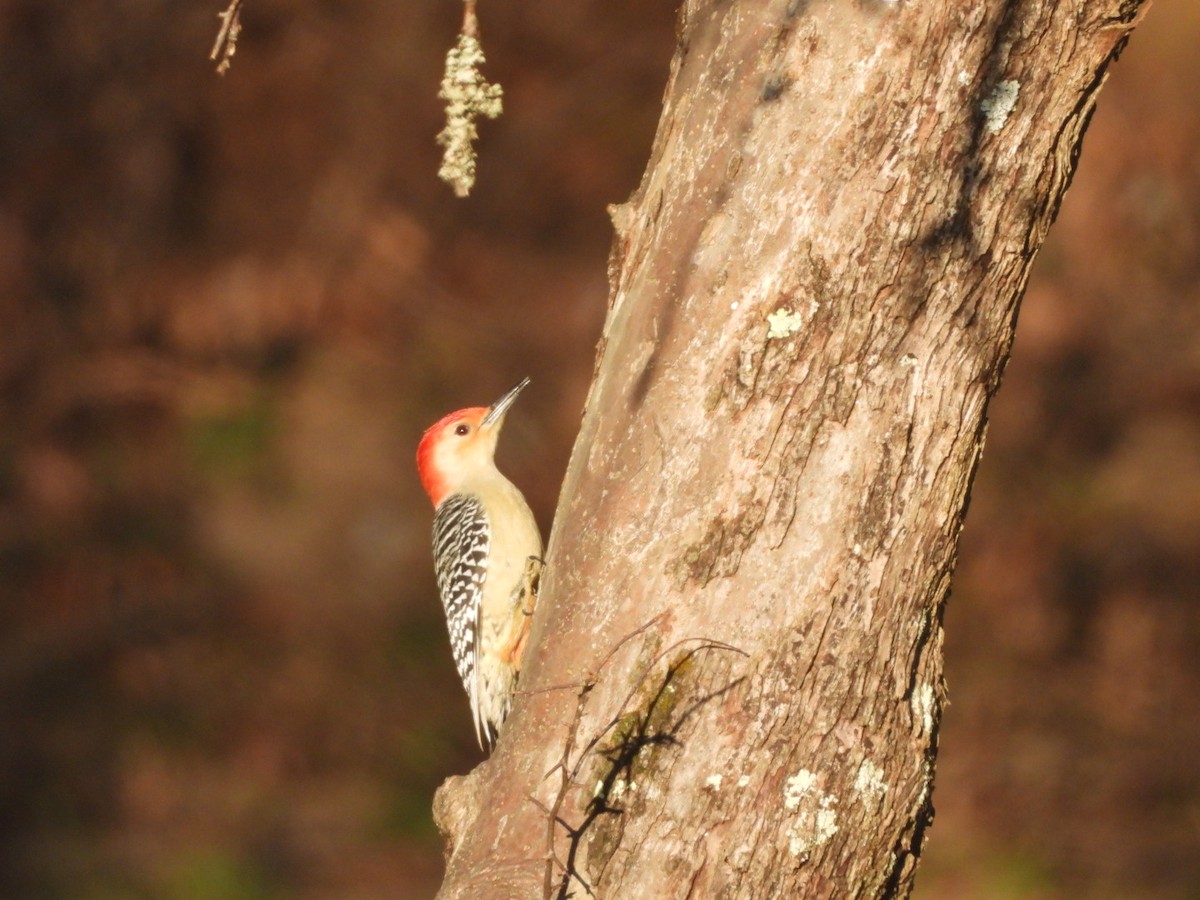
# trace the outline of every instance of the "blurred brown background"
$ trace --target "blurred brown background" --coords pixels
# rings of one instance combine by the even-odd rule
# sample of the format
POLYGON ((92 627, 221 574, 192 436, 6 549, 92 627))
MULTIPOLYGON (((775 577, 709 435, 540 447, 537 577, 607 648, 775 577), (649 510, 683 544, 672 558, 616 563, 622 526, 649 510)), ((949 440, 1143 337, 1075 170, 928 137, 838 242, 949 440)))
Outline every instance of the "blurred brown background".
MULTIPOLYGON (((220 79, 206 59, 224 2, 0 0, 0 896, 7 898, 423 898, 440 881, 441 850, 428 813, 433 787, 480 758, 445 640, 427 549, 431 515, 412 468, 420 431, 448 409, 486 403, 527 373, 535 380, 510 419, 500 457, 547 527, 581 410, 604 310, 609 229, 604 207, 634 189, 650 145, 672 46, 673 7, 626 0, 481 4, 489 76, 504 83, 506 115, 482 126, 480 184, 465 203, 437 180, 440 68, 461 16, 457 2, 248 0, 233 70, 220 79)), ((947 621, 950 694, 922 897, 1200 897, 1200 184, 1200 9, 1188 2, 1157 3, 1104 91, 1077 177, 1030 289, 971 510, 947 621)))

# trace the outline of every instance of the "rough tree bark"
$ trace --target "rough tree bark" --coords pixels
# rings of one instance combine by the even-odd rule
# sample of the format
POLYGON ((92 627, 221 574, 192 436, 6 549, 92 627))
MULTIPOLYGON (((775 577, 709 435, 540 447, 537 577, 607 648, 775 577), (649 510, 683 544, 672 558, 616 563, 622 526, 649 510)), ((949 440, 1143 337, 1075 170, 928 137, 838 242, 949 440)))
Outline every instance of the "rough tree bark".
POLYGON ((469 776, 446 783, 434 804, 450 853, 442 898, 906 896, 927 827, 943 691, 941 618, 990 398, 998 385, 1031 264, 1068 185, 1099 87, 1140 13, 1142 0, 991 0, 971 4, 860 0, 687 0, 651 163, 635 197, 616 209, 610 307, 586 413, 560 499, 523 690, 493 757, 469 776))

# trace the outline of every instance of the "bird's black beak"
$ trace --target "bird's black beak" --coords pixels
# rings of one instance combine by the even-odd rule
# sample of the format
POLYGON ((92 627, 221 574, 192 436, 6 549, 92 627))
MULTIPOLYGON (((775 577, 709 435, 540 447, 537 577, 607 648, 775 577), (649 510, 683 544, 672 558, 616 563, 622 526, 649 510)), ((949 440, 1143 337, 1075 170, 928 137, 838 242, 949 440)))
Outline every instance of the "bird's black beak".
POLYGON ((491 426, 499 423, 522 390, 531 382, 527 376, 518 384, 499 399, 489 408, 482 421, 481 427, 491 426))

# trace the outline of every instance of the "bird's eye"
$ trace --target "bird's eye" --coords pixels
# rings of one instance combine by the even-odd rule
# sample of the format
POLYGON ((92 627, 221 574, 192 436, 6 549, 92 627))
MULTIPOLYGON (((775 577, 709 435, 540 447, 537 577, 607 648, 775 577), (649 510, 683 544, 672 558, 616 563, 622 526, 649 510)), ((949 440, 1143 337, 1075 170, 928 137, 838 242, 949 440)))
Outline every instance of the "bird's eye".
POLYGON ((470 426, 464 423, 458 425, 455 429, 455 434, 460 436, 464 436, 470 433, 470 426))

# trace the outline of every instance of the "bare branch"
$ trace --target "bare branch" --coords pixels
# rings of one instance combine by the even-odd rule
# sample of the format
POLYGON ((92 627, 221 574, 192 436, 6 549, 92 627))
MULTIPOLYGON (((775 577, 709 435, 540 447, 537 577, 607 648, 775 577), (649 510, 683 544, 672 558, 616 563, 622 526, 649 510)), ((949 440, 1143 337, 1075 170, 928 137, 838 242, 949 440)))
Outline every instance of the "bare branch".
POLYGON ((240 15, 242 10, 243 0, 230 0, 228 7, 222 12, 218 14, 221 24, 215 41, 210 54, 210 59, 217 62, 217 73, 223 75, 230 69, 232 59, 236 52, 237 44, 241 29, 240 15))

